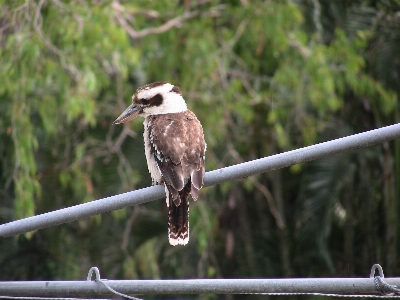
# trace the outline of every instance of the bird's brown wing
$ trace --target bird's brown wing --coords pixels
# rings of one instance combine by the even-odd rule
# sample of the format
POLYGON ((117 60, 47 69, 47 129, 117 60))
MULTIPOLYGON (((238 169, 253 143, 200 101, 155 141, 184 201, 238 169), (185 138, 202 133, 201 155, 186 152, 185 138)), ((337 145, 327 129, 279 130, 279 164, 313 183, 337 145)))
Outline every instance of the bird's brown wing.
POLYGON ((204 159, 205 147, 203 131, 200 123, 194 114, 190 111, 186 111, 181 113, 157 115, 151 118, 152 128, 150 135, 152 147, 151 152, 154 156, 163 177, 165 183, 173 198, 176 205, 179 205, 180 201, 178 194, 184 187, 187 180, 191 177, 192 179, 193 198, 197 199, 198 191, 203 185, 204 171, 204 159))
POLYGON ((198 200, 198 191, 203 187, 204 183, 205 166, 204 165, 206 146, 204 139, 203 130, 201 125, 199 121, 194 114, 190 112, 187 117, 187 134, 189 138, 188 141, 188 149, 186 155, 183 160, 183 164, 188 167, 187 168, 185 173, 191 177, 191 194, 194 200, 198 200))

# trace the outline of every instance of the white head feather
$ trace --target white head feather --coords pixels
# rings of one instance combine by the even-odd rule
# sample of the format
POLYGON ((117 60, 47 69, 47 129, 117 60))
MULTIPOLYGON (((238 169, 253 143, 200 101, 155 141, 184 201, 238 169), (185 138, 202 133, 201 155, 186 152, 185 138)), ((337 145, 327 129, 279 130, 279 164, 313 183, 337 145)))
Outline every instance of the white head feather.
POLYGON ((182 112, 187 110, 187 106, 184 99, 180 94, 173 91, 172 90, 174 86, 170 83, 166 83, 159 86, 146 88, 139 90, 136 95, 138 99, 150 99, 158 94, 162 95, 162 101, 161 105, 157 106, 150 106, 143 108, 143 112, 141 115, 145 117, 151 115, 161 114, 174 113, 182 112))

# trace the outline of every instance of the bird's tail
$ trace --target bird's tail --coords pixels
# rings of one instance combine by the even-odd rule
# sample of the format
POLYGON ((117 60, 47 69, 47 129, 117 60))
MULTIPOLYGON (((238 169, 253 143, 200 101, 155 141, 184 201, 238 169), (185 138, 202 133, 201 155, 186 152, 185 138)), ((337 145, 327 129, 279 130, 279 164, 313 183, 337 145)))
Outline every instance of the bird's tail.
POLYGON ((171 193, 168 198, 169 202, 168 209, 169 209, 168 218, 168 231, 169 243, 174 246, 179 244, 184 245, 188 244, 189 238, 189 197, 191 189, 191 183, 190 178, 189 180, 181 191, 178 192, 178 196, 180 199, 180 201, 174 201, 176 202, 181 203, 177 206, 172 199, 171 193))

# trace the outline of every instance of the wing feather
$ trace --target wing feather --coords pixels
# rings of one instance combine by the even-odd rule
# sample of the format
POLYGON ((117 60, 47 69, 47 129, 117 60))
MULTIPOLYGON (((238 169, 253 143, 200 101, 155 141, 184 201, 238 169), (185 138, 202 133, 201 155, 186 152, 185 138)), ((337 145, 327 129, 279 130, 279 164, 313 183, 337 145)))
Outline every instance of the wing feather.
POLYGON ((153 116, 151 121, 152 125, 151 137, 152 141, 151 153, 153 154, 168 189, 176 206, 180 204, 180 200, 178 194, 184 187, 188 179, 191 179, 192 197, 197 200, 198 194, 198 190, 203 186, 204 176, 204 165, 205 145, 202 127, 195 115, 189 111, 175 114, 166 114, 153 116))

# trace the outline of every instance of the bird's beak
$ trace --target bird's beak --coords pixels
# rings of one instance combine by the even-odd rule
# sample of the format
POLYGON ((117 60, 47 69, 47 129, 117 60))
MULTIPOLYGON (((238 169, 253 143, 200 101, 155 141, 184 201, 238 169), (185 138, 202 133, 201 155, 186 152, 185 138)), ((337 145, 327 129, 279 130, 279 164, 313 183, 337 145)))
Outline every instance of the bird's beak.
POLYGON ((124 123, 133 119, 137 116, 142 112, 142 107, 132 104, 112 123, 115 124, 119 124, 124 123))

